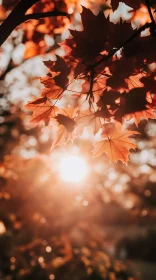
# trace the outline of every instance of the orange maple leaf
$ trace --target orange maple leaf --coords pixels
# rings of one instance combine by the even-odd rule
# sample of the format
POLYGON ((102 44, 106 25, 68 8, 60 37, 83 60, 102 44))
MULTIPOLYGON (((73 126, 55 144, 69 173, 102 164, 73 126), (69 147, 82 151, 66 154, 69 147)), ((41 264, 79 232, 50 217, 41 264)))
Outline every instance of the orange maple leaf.
POLYGON ((63 89, 56 85, 54 80, 53 78, 49 78, 47 75, 46 77, 40 78, 40 81, 43 85, 44 83, 45 88, 42 89, 41 94, 42 97, 46 97, 52 100, 57 99, 57 98, 60 99, 63 92, 63 89))
POLYGON ((107 86, 106 87, 106 83, 107 77, 104 75, 100 75, 99 77, 94 80, 93 87, 93 94, 95 103, 97 103, 102 95, 103 95, 103 93, 107 86))
POLYGON ((46 97, 42 97, 44 98, 40 98, 33 100, 35 101, 29 102, 26 106, 25 104, 25 108, 31 111, 33 111, 33 114, 30 120, 31 123, 36 124, 42 121, 43 121, 47 126, 51 118, 54 118, 56 116, 58 109, 56 106, 51 105, 51 104, 47 99, 46 97))
POLYGON ((120 160, 124 163, 126 163, 129 159, 130 149, 136 149, 137 145, 132 142, 129 138, 131 136, 135 134, 140 134, 136 131, 122 130, 122 126, 119 122, 114 124, 107 124, 104 126, 104 130, 101 135, 103 139, 104 140, 99 141, 94 144, 93 157, 97 157, 105 153, 111 162, 116 162, 120 160))
POLYGON ((45 96, 50 99, 56 99, 61 97, 61 95, 66 88, 66 87, 68 83, 68 76, 70 72, 70 67, 67 66, 64 59, 56 55, 57 60, 55 61, 50 61, 52 60, 46 61, 44 61, 44 65, 49 69, 49 73, 44 77, 40 78, 40 82, 46 87, 42 90, 41 95, 41 96, 45 96))
POLYGON ((101 122, 100 117, 98 117, 97 118, 96 113, 95 113, 89 109, 84 110, 80 111, 80 112, 77 118, 76 117, 77 128, 78 130, 82 130, 83 132, 84 127, 88 126, 92 126, 93 131, 94 135, 98 132, 102 125, 101 122))
POLYGON ((129 120, 133 118, 134 118, 134 120, 137 127, 139 123, 142 118, 147 120, 150 119, 155 119, 156 117, 154 113, 154 109, 150 108, 149 109, 141 111, 135 112, 127 115, 126 114, 124 118, 127 120, 129 120))
POLYGON ((56 145, 65 144, 70 140, 72 141, 81 134, 83 130, 77 129, 76 126, 75 118, 77 113, 77 109, 71 106, 67 108, 59 108, 59 110, 58 114, 55 118, 51 119, 51 125, 54 130, 55 128, 55 137, 52 143, 51 149, 53 149, 56 145))

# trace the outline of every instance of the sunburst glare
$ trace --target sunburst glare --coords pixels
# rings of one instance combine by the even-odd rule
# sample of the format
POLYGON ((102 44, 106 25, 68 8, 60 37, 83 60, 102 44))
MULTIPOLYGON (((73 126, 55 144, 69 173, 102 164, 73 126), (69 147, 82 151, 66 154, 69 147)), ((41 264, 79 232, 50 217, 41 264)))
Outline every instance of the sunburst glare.
POLYGON ((60 174, 63 181, 68 182, 79 182, 83 180, 86 177, 88 169, 87 165, 85 161, 82 157, 76 156, 66 156, 61 160, 60 167, 60 174))

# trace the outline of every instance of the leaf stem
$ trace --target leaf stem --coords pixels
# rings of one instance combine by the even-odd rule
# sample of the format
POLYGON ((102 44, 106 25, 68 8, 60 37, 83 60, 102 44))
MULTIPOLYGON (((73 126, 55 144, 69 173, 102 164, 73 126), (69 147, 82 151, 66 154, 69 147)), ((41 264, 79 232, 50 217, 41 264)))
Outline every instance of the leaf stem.
POLYGON ((36 13, 25 15, 23 19, 24 19, 24 21, 30 20, 35 19, 33 20, 38 20, 38 19, 47 17, 56 16, 67 16, 67 14, 68 13, 64 12, 59 11, 56 7, 53 11, 40 13, 36 13))
POLYGON ((92 88, 93 90, 94 76, 94 67, 93 67, 90 72, 90 86, 88 94, 89 98, 90 101, 90 97, 93 97, 92 88))

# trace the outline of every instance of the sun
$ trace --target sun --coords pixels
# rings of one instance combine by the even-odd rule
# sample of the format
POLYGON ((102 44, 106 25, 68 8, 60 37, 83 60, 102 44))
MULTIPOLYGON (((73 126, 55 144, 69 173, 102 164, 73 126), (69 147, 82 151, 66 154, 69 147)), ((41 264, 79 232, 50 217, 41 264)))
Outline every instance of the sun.
POLYGON ((87 173, 87 165, 85 161, 82 157, 78 156, 66 156, 61 160, 60 167, 60 175, 62 180, 66 182, 74 182, 76 183, 81 181, 86 177, 87 173))

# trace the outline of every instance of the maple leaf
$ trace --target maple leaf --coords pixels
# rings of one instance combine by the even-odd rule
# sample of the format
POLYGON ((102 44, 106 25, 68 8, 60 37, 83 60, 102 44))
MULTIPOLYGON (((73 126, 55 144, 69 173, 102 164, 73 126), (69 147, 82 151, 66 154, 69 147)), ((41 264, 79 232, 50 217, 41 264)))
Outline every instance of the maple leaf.
POLYGON ((52 60, 46 61, 44 61, 44 65, 48 68, 51 74, 55 73, 59 73, 60 74, 55 76, 55 80, 56 84, 60 86, 60 87, 64 87, 64 86, 67 82, 68 81, 67 77, 70 71, 70 69, 67 65, 64 59, 61 57, 57 55, 56 56, 56 61, 50 61, 52 60))
POLYGON ((100 117, 95 113, 89 109, 84 110, 80 111, 78 117, 76 118, 77 130, 83 131, 84 127, 88 126, 92 126, 92 128, 94 135, 98 132, 101 127, 102 124, 101 123, 100 117))
POLYGON ((139 112, 132 113, 124 116, 124 117, 126 120, 130 120, 130 119, 134 118, 134 120, 137 127, 141 119, 146 119, 148 122, 148 119, 155 119, 156 117, 154 113, 154 109, 150 108, 146 109, 148 110, 144 110, 139 112))
POLYGON ((94 102, 97 103, 102 95, 103 95, 103 93, 107 86, 106 85, 107 76, 105 75, 100 75, 93 80, 92 90, 90 93, 90 77, 86 77, 84 80, 84 82, 81 86, 82 88, 82 92, 87 94, 91 96, 92 97, 93 97, 94 102))
POLYGON ((155 57, 156 41, 156 37, 148 36, 144 37, 137 37, 124 47, 123 50, 124 55, 128 57, 135 57, 136 63, 137 64, 139 65, 147 63, 154 63, 155 61, 155 57))
POLYGON ((119 23, 115 24, 111 22, 109 27, 110 29, 109 40, 108 45, 109 43, 110 48, 118 47, 122 45, 125 41, 133 35, 136 31, 132 29, 131 23, 127 23, 125 20, 124 22, 120 21, 119 23))
POLYGON ((34 112, 30 120, 31 123, 36 124, 37 124, 42 121, 46 124, 44 125, 48 125, 48 124, 51 118, 54 118, 56 116, 58 109, 56 106, 51 105, 51 103, 46 99, 48 98, 44 97, 42 98, 38 98, 24 106, 27 109, 34 112))
POLYGON ((151 119, 155 119, 154 110, 148 106, 152 103, 152 99, 151 95, 146 93, 146 88, 135 88, 126 93, 125 91, 121 96, 120 101, 120 105, 118 110, 116 111, 115 116, 116 119, 119 120, 124 116, 125 119, 128 120, 134 118, 134 120, 137 127, 138 125, 138 124, 142 118, 147 119, 145 120, 151 119))
POLYGON ((105 90, 104 89, 103 94, 100 98, 99 103, 98 101, 98 106, 101 107, 104 105, 110 105, 110 109, 113 110, 117 108, 117 104, 115 102, 120 96, 120 95, 119 91, 115 90, 108 90, 110 91, 105 90))
POLYGON ((106 89, 107 85, 106 87, 106 83, 107 77, 104 75, 100 75, 100 76, 96 78, 93 82, 93 86, 92 90, 95 103, 96 102, 97 103, 102 95, 103 95, 104 89, 106 89))
POLYGON ((152 93, 156 93, 156 73, 151 73, 150 76, 143 77, 139 80, 144 84, 144 86, 146 90, 146 91, 150 91, 152 93))
POLYGON ((109 32, 109 20, 105 18, 103 12, 100 12, 97 16, 93 14, 93 12, 87 8, 83 7, 83 12, 82 10, 81 16, 83 27, 83 31, 70 30, 70 32, 73 37, 72 39, 66 40, 66 44, 71 48, 71 55, 76 58, 80 59, 83 63, 94 61, 96 59, 100 52, 107 49, 107 39, 109 32), (102 34, 97 30, 103 30, 102 34))
POLYGON ((72 141, 82 133, 82 129, 77 130, 76 127, 75 116, 76 118, 77 109, 74 108, 70 106, 71 107, 65 108, 59 108, 59 110, 58 114, 55 118, 51 119, 51 123, 50 125, 55 129, 56 135, 52 143, 51 149, 53 149, 56 145, 65 144, 70 140, 72 141))
POLYGON ((130 152, 128 151, 131 149, 136 149, 137 145, 132 142, 129 138, 129 137, 139 133, 135 131, 123 130, 122 131, 122 126, 119 122, 114 124, 108 124, 104 125, 104 130, 101 135, 103 139, 104 140, 99 141, 94 144, 93 157, 97 157, 105 153, 111 162, 116 162, 120 160, 124 163, 127 163, 129 156, 130 152))
POLYGON ((49 73, 44 77, 39 79, 43 85, 44 83, 45 89, 42 90, 41 95, 44 96, 48 97, 50 99, 55 99, 59 97, 62 94, 66 87, 68 83, 68 77, 67 77, 70 72, 70 67, 67 66, 64 59, 56 55, 57 59, 56 61, 44 61, 45 66, 49 69, 49 73))
POLYGON ((117 89, 124 88, 128 88, 128 78, 131 76, 136 74, 135 64, 134 59, 125 57, 118 60, 113 61, 109 67, 110 72, 112 76, 106 80, 106 84, 113 89, 113 88, 117 89))
POLYGON ((44 84, 45 88, 42 89, 41 94, 42 97, 46 97, 52 100, 56 99, 61 98, 62 94, 64 90, 64 89, 56 85, 54 79, 52 78, 50 78, 46 76, 47 77, 41 78, 40 79, 41 83, 44 84))
POLYGON ((120 100, 120 104, 119 108, 116 112, 115 114, 115 118, 118 119, 124 116, 124 115, 134 113, 140 111, 146 110, 146 107, 148 103, 146 97, 146 89, 144 88, 134 88, 128 92, 124 92, 121 96, 120 100))

